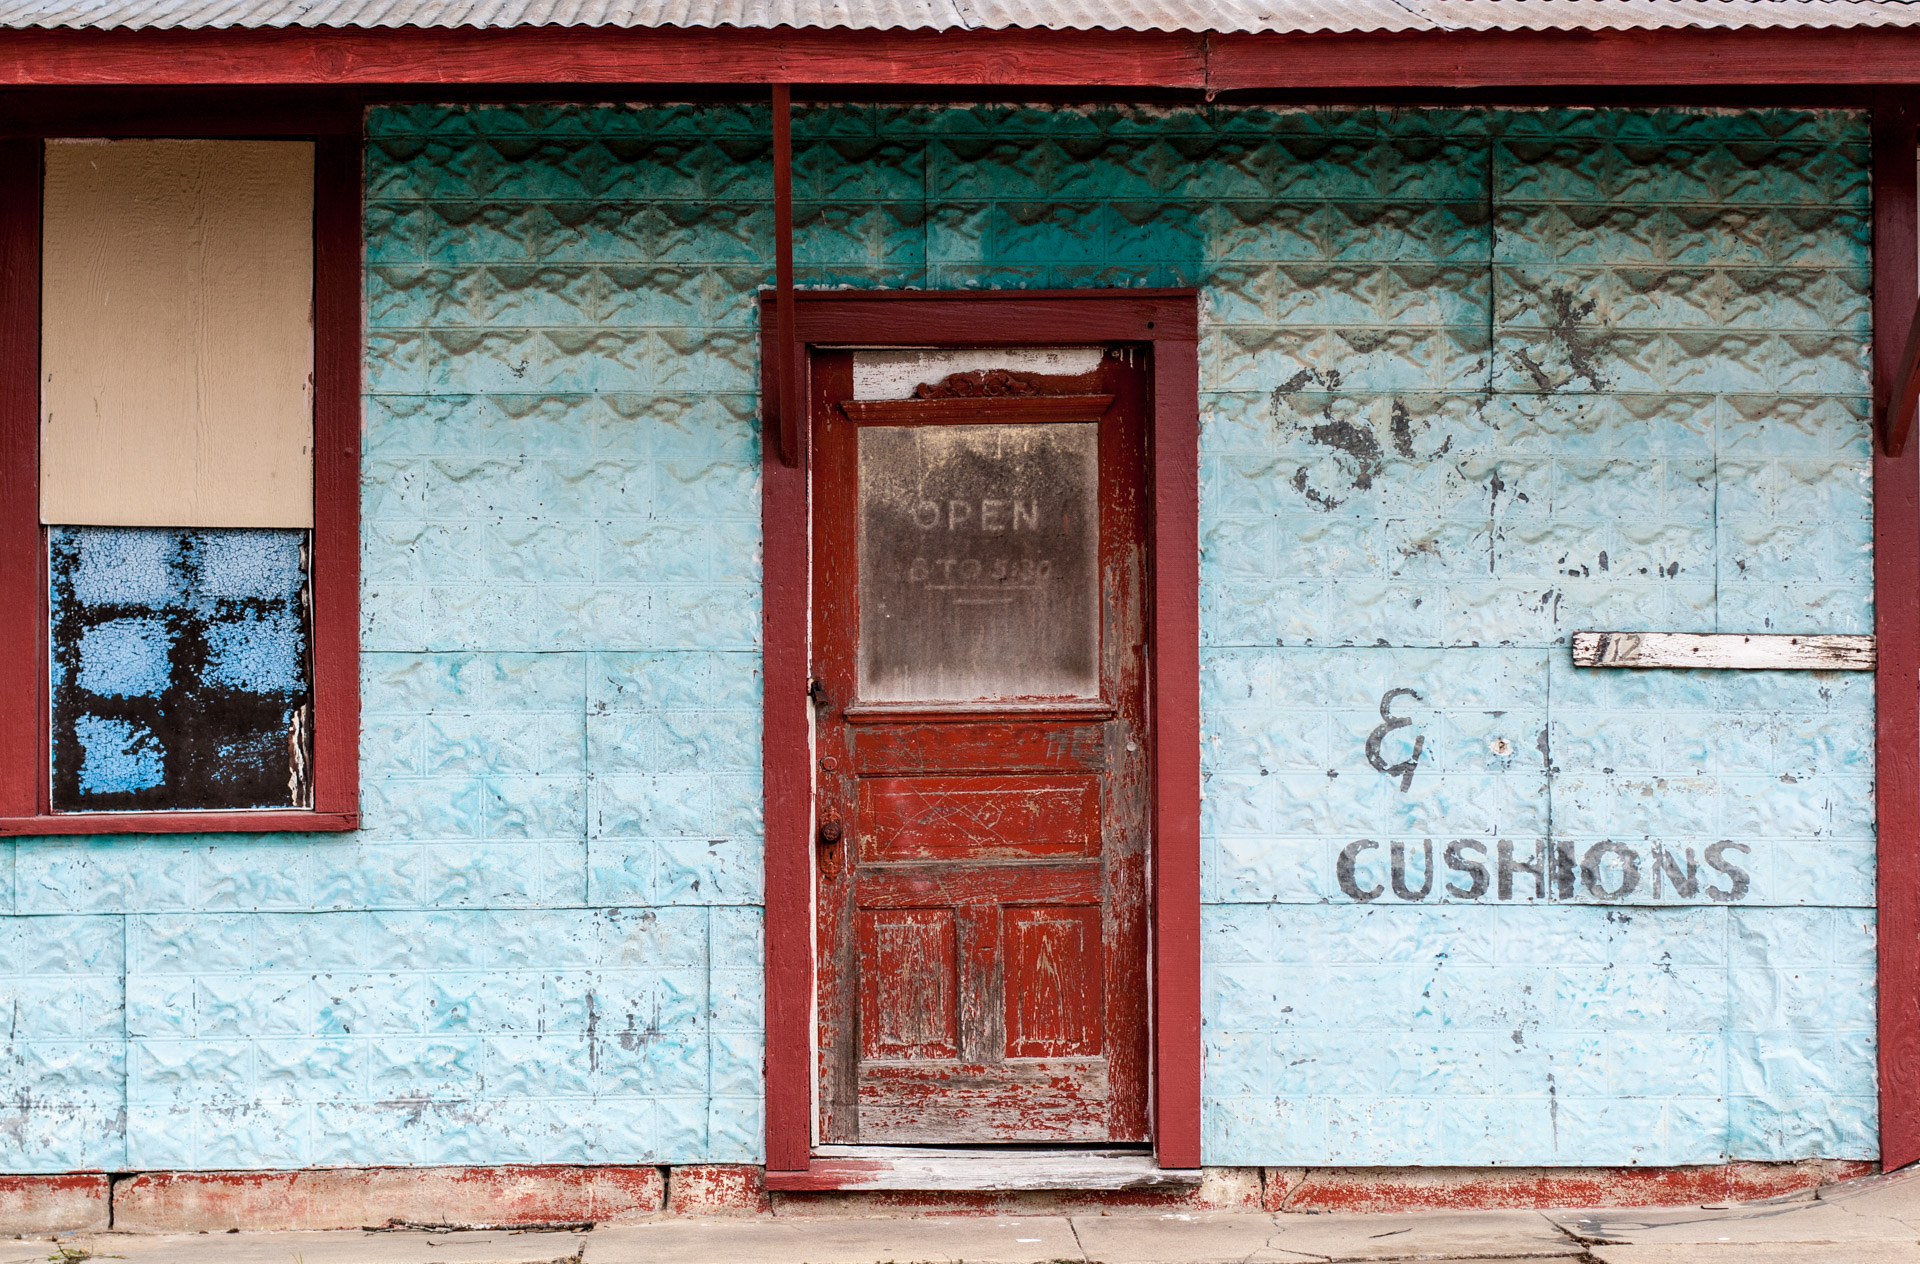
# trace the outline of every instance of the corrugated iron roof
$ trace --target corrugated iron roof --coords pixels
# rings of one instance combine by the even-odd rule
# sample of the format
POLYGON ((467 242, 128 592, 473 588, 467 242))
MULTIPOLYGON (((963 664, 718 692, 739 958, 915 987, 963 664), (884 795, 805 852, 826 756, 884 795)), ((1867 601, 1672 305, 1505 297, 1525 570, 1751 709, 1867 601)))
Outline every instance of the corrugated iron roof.
POLYGON ((0 0, 0 28, 513 27, 517 26, 813 28, 951 30, 1019 28, 1302 33, 1442 31, 1720 28, 1843 28, 1920 26, 1920 0, 0 0))

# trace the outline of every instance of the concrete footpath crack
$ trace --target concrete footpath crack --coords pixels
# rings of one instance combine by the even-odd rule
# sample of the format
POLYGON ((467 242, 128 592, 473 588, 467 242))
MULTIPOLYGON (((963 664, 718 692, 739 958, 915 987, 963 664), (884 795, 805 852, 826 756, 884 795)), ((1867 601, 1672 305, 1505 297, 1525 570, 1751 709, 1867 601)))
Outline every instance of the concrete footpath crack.
POLYGON ((1616 1241, 1604 1238, 1591 1237, 1577 1233, 1544 1213, 1540 1213, 1542 1219, 1560 1234, 1581 1248, 1579 1254, 1573 1258, 1581 1264, 1603 1264, 1592 1252, 1591 1247, 1606 1245, 1620 1245, 1616 1241))
POLYGON ((1263 1251, 1281 1251, 1329 1264, 1333 1257, 1316 1253, 1300 1251, 1276 1244, 1274 1238, 1282 1233, 1280 1226, 1275 1225, 1275 1232, 1266 1238, 1261 1248, 1244 1256, 1239 1264, 1248 1264, 1255 1256, 1263 1251))
POLYGON ((1848 1204, 1852 1200, 1848 1198, 1820 1199, 1822 1205, 1834 1208, 1853 1218, 1867 1220, 1889 1220, 1920 1234, 1920 1218, 1914 1218, 1895 1212, 1862 1213, 1848 1204))
POLYGON ((591 1231, 596 1223, 592 1221, 512 1222, 433 1222, 408 1220, 396 1217, 380 1225, 360 1226, 361 1231, 368 1234, 421 1232, 428 1233, 497 1232, 515 1236, 524 1234, 558 1232, 583 1233, 591 1231))
POLYGON ((1083 1264, 1093 1264, 1079 1235, 1076 1220, 1071 1216, 1067 1216, 1066 1221, 1080 1255, 1083 1264))

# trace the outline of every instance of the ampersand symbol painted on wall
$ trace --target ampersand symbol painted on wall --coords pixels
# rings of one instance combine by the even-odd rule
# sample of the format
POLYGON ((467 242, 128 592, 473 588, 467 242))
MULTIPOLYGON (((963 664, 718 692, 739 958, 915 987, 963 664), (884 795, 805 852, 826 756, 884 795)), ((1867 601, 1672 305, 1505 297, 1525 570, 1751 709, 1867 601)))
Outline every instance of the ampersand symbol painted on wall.
POLYGON ((1382 740, 1392 731, 1413 724, 1412 719, 1392 716, 1390 708, 1393 701, 1400 696, 1410 696, 1420 702, 1423 696, 1411 688, 1396 688, 1388 691, 1382 696, 1379 709, 1383 722, 1368 737, 1365 748, 1368 760, 1372 767, 1383 774, 1400 778, 1400 788, 1403 793, 1408 791, 1424 746, 1424 737, 1419 735, 1414 738, 1411 757, 1399 763, 1388 766, 1381 753, 1382 740))

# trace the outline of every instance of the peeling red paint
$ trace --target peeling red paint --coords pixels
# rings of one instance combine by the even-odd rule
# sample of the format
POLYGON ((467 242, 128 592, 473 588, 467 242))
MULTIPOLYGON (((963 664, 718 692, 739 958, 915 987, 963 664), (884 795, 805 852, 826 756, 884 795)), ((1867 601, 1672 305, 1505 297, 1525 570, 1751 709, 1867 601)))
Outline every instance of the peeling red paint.
MULTIPOLYGON (((1030 376, 1030 395, 855 401, 853 352, 816 349, 812 361, 815 595, 813 647, 823 699, 817 710, 818 954, 819 1140, 833 1144, 1147 1141, 1150 1134, 1148 825, 1153 801, 1149 654, 1134 651, 1149 641, 1146 493, 1151 381, 1145 358, 1115 346, 1084 373, 1030 376), (1040 762, 1014 763, 1000 738, 1011 728, 1052 751, 1040 762)), ((1023 326, 1026 300, 1012 297, 999 315, 1008 326, 1023 326)))
POLYGON ((73 1173, 53 1175, 0 1175, 0 1234, 31 1234, 108 1228, 110 1221, 110 1178, 102 1173, 73 1173))
MULTIPOLYGON (((1086 1093, 1082 1101, 1129 1104, 1123 1130, 1108 1118, 1105 1136, 1146 1136, 1149 1113, 1158 1157, 1167 1167, 1192 1168, 1200 1163, 1199 735, 1197 302, 1189 290, 1023 291, 1013 320, 1023 339, 1151 346, 1151 522, 1147 524, 1152 556, 1151 715, 1156 737, 1150 780, 1154 852, 1145 907, 1155 951, 1140 975, 1150 989, 1155 1022, 1105 1023, 1110 1077, 1104 1093, 1086 1093)), ((814 902, 789 897, 814 891, 816 838, 823 845, 820 870, 839 865, 839 831, 816 835, 815 755, 810 738, 811 698, 837 696, 829 680, 810 691, 813 640, 809 636, 809 533, 792 530, 807 519, 808 473, 769 463, 763 471, 767 574, 764 775, 768 900, 766 911, 767 1011, 767 1158, 773 1172, 805 1172, 815 1115, 847 1122, 819 1133, 827 1141, 880 1139, 850 1136, 867 1104, 859 1100, 855 1041, 831 1052, 815 1035, 855 1026, 859 997, 834 981, 835 952, 822 950, 816 978, 814 902), (810 1078, 822 1073, 818 1112, 810 1078)), ((797 295, 795 338, 814 345, 896 345, 902 328, 921 330, 928 346, 1001 346, 1009 340, 1005 293, 868 291, 797 295)), ((1004 724, 991 737, 1002 760, 995 770, 1047 771, 1063 754, 1054 738, 1034 742, 1030 724, 1004 724)), ((962 1010, 961 1034, 1004 1024, 1003 1001, 962 1010)), ((868 776, 918 775, 927 769, 889 764, 887 743, 870 743, 868 776)), ((901 1101, 888 1122, 917 1129, 929 1123, 919 1101, 901 1101)), ((848 399, 814 379, 815 405, 848 399)), ((772 329, 771 296, 763 296, 761 329, 772 329)), ((818 824, 848 820, 844 807, 818 824)), ((1111 960, 1106 978, 1128 977, 1111 960)))
POLYGON ((1264 1210, 1374 1212, 1559 1207, 1685 1206, 1749 1200, 1794 1193, 1872 1173, 1878 1166, 1868 1162, 1812 1161, 1800 1163, 1736 1163, 1710 1166, 1658 1168, 1372 1169, 1266 1169, 1264 1210))
POLYGON ((1219 1211, 1368 1212, 1554 1207, 1617 1207, 1714 1204, 1777 1197, 1872 1174, 1878 1165, 1851 1161, 1743 1163, 1682 1168, 1346 1169, 1210 1168, 1198 1187, 1120 1191, 769 1191, 762 1167, 751 1165, 690 1165, 673 1168, 665 1180, 659 1167, 528 1167, 331 1169, 290 1172, 146 1173, 112 1180, 102 1173, 0 1177, 0 1233, 37 1233, 106 1228, 110 1198, 114 1228, 133 1232, 290 1231, 402 1224, 511 1226, 626 1222, 666 1213, 688 1216, 918 1216, 1219 1211))
POLYGON ((767 1214, 772 1211, 763 1171, 759 1166, 712 1164, 679 1166, 671 1169, 668 1184, 667 1210, 674 1215, 723 1216, 767 1214))
POLYGON ((1822 1160, 1795 1164, 1735 1163, 1727 1165, 1728 1181, 1727 1199, 1735 1201, 1771 1198, 1841 1181, 1873 1175, 1879 1171, 1879 1165, 1869 1161, 1822 1160))
POLYGON ((1232 1169, 1210 1169, 1201 1185, 1161 1189, 1093 1191, 835 1191, 791 1192, 777 1189, 772 1196, 775 1216, 890 1216, 1037 1215, 1101 1212, 1166 1213, 1209 1211, 1259 1211, 1261 1195, 1260 1168, 1232 1169))
POLYGON ((657 1167, 522 1166, 518 1167, 328 1169, 291 1172, 146 1173, 120 1179, 113 1184, 113 1227, 134 1232, 195 1232, 201 1230, 286 1231, 385 1226, 392 1223, 440 1227, 475 1226, 528 1227, 538 1225, 621 1222, 656 1214, 664 1204, 664 1183, 657 1167))

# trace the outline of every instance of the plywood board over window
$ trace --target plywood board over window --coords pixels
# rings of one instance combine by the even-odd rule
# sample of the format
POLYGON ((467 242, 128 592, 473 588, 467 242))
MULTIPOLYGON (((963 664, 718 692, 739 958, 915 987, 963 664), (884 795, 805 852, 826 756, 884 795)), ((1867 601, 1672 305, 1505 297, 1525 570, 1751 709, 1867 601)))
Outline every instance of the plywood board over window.
POLYGON ((45 145, 42 281, 40 520, 59 525, 304 528, 313 526, 312 406, 314 145, 305 141, 155 140, 60 140, 45 145))

